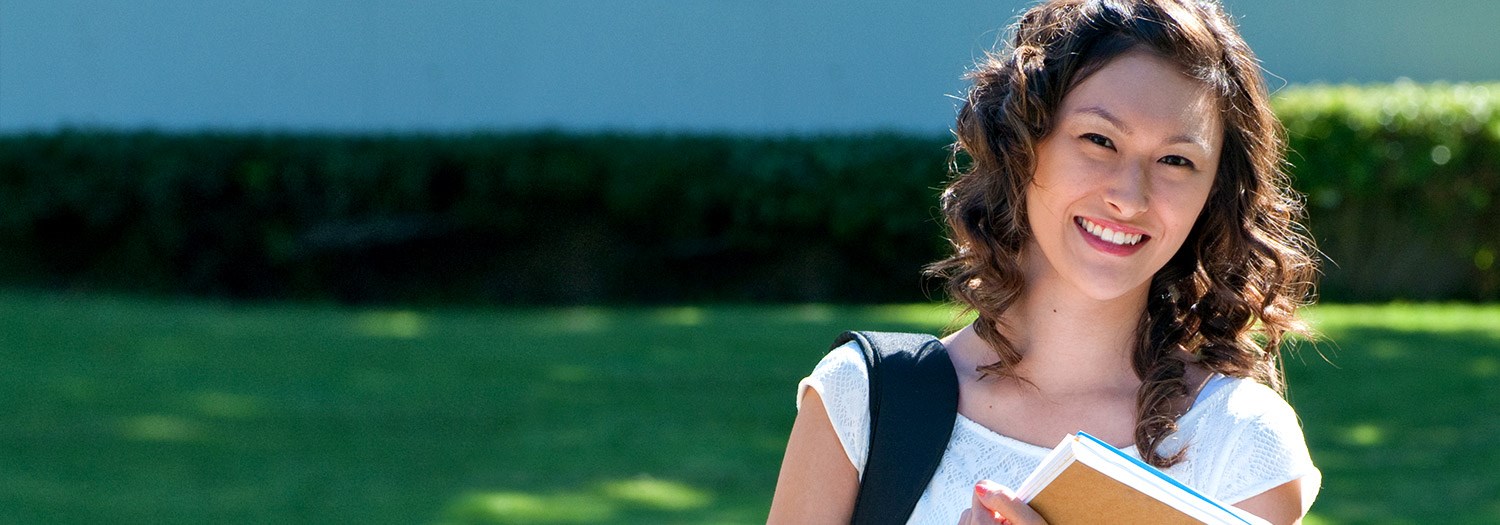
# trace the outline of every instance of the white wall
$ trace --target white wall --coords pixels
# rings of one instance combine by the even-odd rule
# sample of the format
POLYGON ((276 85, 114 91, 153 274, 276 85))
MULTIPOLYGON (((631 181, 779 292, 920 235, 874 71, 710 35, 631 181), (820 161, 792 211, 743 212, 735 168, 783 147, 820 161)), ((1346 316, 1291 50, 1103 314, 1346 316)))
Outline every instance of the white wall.
MULTIPOLYGON (((572 129, 723 130, 746 132, 892 130, 941 133, 950 123, 963 69, 995 42, 1001 29, 1028 1, 941 0, 900 2, 889 0, 260 0, 253 2, 186 0, 0 0, 0 132, 70 126, 375 130, 452 130, 557 127, 572 129)), ((1290 81, 1387 81, 1403 76, 1420 80, 1500 80, 1499 1, 1413 2, 1397 0, 1227 0, 1268 70, 1290 81)))

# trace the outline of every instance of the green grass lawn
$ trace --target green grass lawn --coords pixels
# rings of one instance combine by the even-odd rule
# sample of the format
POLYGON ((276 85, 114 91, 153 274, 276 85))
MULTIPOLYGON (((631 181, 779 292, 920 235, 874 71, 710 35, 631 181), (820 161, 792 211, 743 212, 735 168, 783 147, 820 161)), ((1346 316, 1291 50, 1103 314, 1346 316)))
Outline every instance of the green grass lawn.
MULTIPOLYGON (((295 305, 256 305, 0 292, 0 400, 0 523, 615 523, 750 523, 763 521, 792 417, 794 387, 842 328, 941 331, 952 315, 943 306, 831 307, 822 306, 451 310, 414 311, 295 305)), ((1312 314, 1328 340, 1318 346, 1328 361, 1306 349, 1287 364, 1293 400, 1326 480, 1311 523, 1500 523, 1500 306, 1322 306, 1312 314)))

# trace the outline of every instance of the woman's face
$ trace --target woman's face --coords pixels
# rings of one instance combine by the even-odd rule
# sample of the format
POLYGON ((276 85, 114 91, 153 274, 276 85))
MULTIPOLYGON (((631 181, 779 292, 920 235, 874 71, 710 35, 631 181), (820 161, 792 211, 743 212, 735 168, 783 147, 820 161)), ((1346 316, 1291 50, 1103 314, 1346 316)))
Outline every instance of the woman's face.
POLYGON ((1025 251, 1029 284, 1037 284, 1039 279, 1068 284, 1095 300, 1108 300, 1148 289, 1151 277, 1175 254, 1188 235, 1206 201, 1218 168, 1223 132, 1215 97, 1202 83, 1182 74, 1173 63, 1151 54, 1132 51, 1118 57, 1078 84, 1062 101, 1052 132, 1038 144, 1034 182, 1027 190, 1027 215, 1033 238, 1025 251))

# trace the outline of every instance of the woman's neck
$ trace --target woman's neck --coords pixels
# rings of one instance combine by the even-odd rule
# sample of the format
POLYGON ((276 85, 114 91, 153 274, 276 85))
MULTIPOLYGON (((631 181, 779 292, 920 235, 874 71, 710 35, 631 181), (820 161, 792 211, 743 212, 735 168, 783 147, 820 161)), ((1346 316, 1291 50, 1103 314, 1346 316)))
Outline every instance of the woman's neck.
POLYGON ((1100 301, 1075 293, 1067 293, 1060 290, 1034 289, 1025 294, 1002 315, 1000 328, 1023 358, 1016 366, 1017 375, 1044 391, 1062 393, 1117 389, 1134 389, 1140 384, 1132 366, 1132 355, 1137 344, 1140 321, 1145 308, 1145 290, 1108 301, 1100 301))

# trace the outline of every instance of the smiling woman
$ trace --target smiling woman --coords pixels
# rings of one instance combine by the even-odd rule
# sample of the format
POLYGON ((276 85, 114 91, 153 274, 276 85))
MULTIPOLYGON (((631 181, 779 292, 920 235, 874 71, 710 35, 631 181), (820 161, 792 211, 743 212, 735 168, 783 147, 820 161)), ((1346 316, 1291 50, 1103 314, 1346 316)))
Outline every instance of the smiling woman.
MULTIPOLYGON (((1041 3, 1020 16, 1011 45, 980 63, 956 123, 956 174, 941 197, 955 254, 930 266, 957 302, 978 314, 974 322, 923 349, 950 361, 957 381, 956 423, 925 487, 902 514, 878 519, 917 523, 1044 523, 1043 518, 1010 492, 1064 436, 1081 430, 1122 448, 1203 494, 1276 523, 1299 522, 1318 493, 1321 476, 1309 457, 1296 414, 1280 395, 1279 349, 1285 335, 1307 332, 1296 312, 1308 301, 1313 268, 1311 241, 1295 232, 1301 209, 1282 172, 1284 141, 1254 57, 1219 4, 1211 0, 1054 0, 1041 3)), ((873 380, 860 347, 852 343, 835 348, 798 387, 799 407, 771 510, 772 522, 844 522, 866 516, 866 486, 890 486, 873 464, 871 391, 893 388, 873 380)), ((924 384, 901 386, 919 392, 948 387, 924 384)))
POLYGON ((1064 99, 1056 129, 1038 144, 1036 178, 1026 191, 1027 218, 1038 249, 1026 254, 1047 259, 1045 263, 1028 265, 1048 271, 1037 278, 1060 278, 1095 299, 1108 300, 1149 284, 1149 278, 1180 249, 1205 203, 1218 167, 1223 124, 1213 109, 1213 95, 1201 83, 1181 73, 1173 63, 1149 53, 1133 52, 1117 59, 1083 81, 1064 99))

